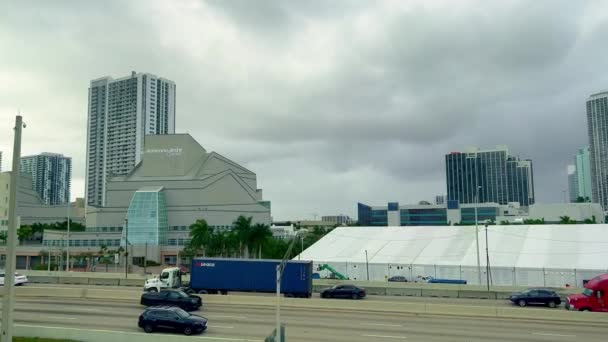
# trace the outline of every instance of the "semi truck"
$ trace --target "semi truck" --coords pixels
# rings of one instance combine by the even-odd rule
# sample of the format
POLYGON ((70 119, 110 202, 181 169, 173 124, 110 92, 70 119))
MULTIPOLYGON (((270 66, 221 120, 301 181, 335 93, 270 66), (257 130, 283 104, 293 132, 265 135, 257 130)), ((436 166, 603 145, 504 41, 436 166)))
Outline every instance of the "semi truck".
MULTIPOLYGON (((220 258, 196 258, 192 260, 189 285, 184 286, 181 277, 181 273, 178 268, 165 268, 157 278, 146 280, 143 291, 159 291, 165 288, 180 288, 186 292, 203 294, 207 293, 212 294, 234 292, 267 292, 272 293, 276 292, 276 268, 280 261, 276 260, 220 258)), ((312 261, 298 261, 292 260, 287 262, 281 278, 281 293, 288 297, 310 298, 312 294, 312 274, 313 266, 312 261)))
POLYGON ((585 284, 583 293, 569 295, 565 304, 565 308, 568 310, 583 311, 608 312, 608 274, 602 274, 593 278, 585 284))

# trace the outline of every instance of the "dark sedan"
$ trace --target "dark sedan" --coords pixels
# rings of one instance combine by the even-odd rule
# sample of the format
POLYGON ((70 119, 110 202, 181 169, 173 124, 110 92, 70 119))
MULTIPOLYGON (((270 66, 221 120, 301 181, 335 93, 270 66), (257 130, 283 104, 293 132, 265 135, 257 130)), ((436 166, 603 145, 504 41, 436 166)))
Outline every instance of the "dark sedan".
POLYGON ((531 289, 520 293, 516 293, 510 296, 510 301, 522 307, 529 305, 541 305, 548 306, 554 308, 561 304, 561 298, 555 291, 543 289, 531 289))
POLYGON ((139 317, 138 326, 148 333, 155 331, 165 330, 182 332, 186 335, 190 335, 194 333, 200 333, 206 330, 207 326, 207 319, 201 316, 193 315, 177 307, 162 306, 147 308, 139 317))
POLYGON ((330 288, 326 289, 321 292, 321 298, 342 298, 361 299, 365 297, 366 293, 365 289, 353 285, 345 284, 337 285, 330 288))
POLYGON ((393 276, 389 278, 388 277, 388 282, 407 282, 407 278, 403 276, 393 276))
POLYGON ((149 306, 156 306, 161 305, 176 306, 186 310, 198 310, 202 306, 202 302, 201 298, 195 295, 189 295, 182 291, 178 290, 163 290, 159 292, 146 292, 142 294, 140 302, 142 305, 149 306))

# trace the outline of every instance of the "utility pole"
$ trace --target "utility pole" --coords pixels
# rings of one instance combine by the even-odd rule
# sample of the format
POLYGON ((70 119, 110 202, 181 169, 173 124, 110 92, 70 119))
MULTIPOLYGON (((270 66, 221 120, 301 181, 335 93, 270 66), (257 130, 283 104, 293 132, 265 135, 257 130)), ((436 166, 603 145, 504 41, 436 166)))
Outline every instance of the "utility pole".
POLYGON ((479 190, 480 186, 477 186, 476 189, 475 201, 474 205, 476 206, 474 207, 475 213, 475 230, 477 262, 478 281, 481 286, 482 283, 480 261, 479 237, 478 234, 478 210, 479 194, 479 190))
POLYGON ((487 286, 487 290, 490 291, 490 267, 489 256, 488 237, 488 224, 486 221, 485 228, 486 248, 486 270, 487 286))
POLYGON ((129 257, 128 248, 128 244, 129 246, 128 239, 128 218, 125 218, 125 279, 129 278, 128 277, 128 255, 129 257))
POLYGON ((367 281, 369 281, 369 269, 368 256, 368 252, 369 251, 365 250, 366 264, 367 281))
POLYGON ((22 122, 22 118, 19 114, 16 118, 14 130, 14 141, 12 166, 12 170, 10 178, 9 217, 9 224, 7 234, 6 261, 5 266, 5 281, 2 302, 1 332, 0 337, 0 342, 12 342, 13 336, 13 323, 14 317, 13 312, 15 293, 14 281, 15 277, 16 259, 15 255, 17 226, 19 222, 16 209, 17 204, 16 200, 20 169, 21 143, 21 137, 22 129, 26 125, 22 122))
POLYGON ((276 313, 275 322, 276 326, 275 331, 275 337, 274 342, 284 342, 282 338, 281 330, 280 311, 280 301, 281 285, 282 275, 284 270, 287 265, 288 260, 296 240, 297 239, 292 239, 285 254, 284 255, 280 263, 276 267, 276 313))
POLYGON ((66 257, 67 261, 66 266, 66 272, 70 272, 70 209, 71 209, 69 196, 67 202, 67 242, 66 257))

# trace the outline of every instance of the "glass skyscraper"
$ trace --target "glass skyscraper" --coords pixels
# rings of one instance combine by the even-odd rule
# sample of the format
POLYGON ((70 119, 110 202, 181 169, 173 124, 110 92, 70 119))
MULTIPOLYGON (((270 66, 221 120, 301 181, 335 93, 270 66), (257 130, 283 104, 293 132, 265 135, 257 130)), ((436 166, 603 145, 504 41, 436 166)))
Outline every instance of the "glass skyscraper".
POLYGON ((590 156, 592 187, 592 200, 599 203, 605 210, 608 206, 608 92, 602 92, 590 96, 586 103, 589 142, 590 148, 590 156))
POLYGON ((469 152, 453 152, 445 156, 446 166, 446 178, 448 197, 448 201, 457 201, 461 203, 481 203, 492 202, 502 204, 510 202, 519 202, 523 207, 534 203, 534 187, 532 165, 531 160, 520 160, 509 155, 506 147, 501 147, 493 150, 477 150, 469 152))
POLYGON ((48 205, 57 205, 69 203, 70 199, 71 183, 72 161, 70 157, 66 157, 62 154, 48 153, 44 153, 37 155, 21 157, 20 162, 20 172, 30 174, 32 178, 32 182, 33 188, 38 194, 44 203, 48 205))

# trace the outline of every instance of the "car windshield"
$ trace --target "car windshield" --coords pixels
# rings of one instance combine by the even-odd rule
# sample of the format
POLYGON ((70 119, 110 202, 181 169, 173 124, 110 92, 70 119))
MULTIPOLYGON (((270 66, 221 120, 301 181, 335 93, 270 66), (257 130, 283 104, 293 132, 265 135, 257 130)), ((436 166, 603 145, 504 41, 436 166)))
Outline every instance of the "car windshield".
POLYGON ((593 290, 588 288, 587 288, 583 291, 582 295, 583 293, 583 295, 588 297, 593 295, 593 290))
POLYGON ((182 309, 176 308, 178 309, 174 309, 174 312, 177 313, 178 316, 182 318, 186 318, 190 316, 190 314, 182 309))

